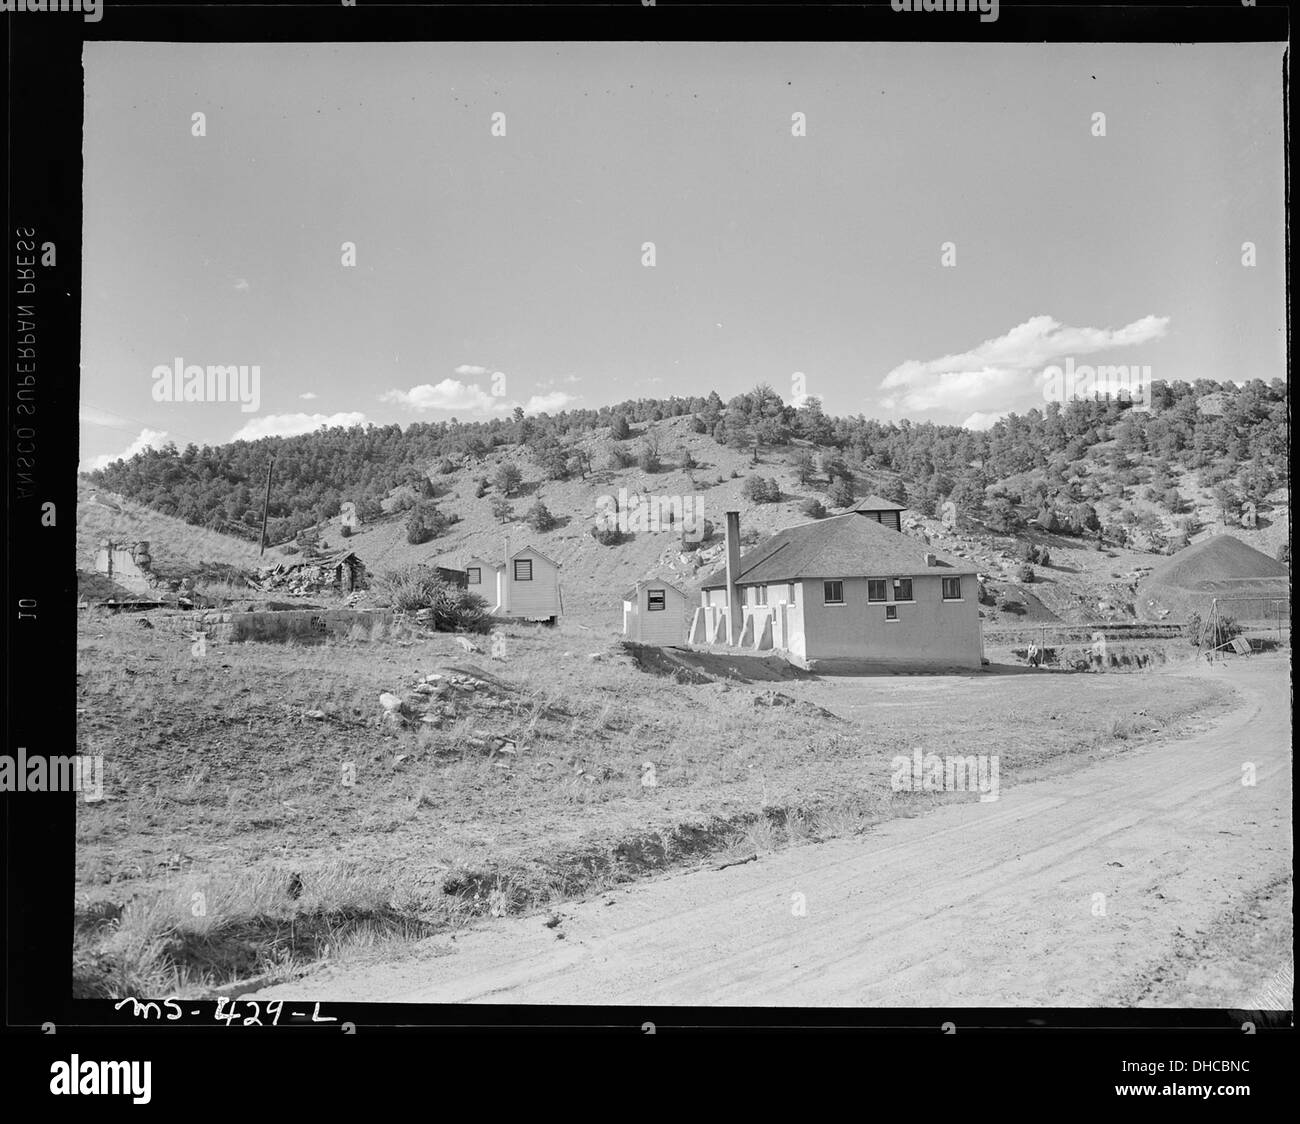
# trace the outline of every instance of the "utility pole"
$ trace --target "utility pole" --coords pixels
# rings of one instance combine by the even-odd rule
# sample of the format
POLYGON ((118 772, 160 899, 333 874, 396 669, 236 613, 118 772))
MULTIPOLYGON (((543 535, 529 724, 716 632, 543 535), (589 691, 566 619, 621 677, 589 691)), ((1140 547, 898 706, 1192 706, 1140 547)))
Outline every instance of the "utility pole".
POLYGON ((266 543, 266 534, 269 503, 274 455, 272 455, 268 463, 263 516, 261 530, 259 556, 264 554, 266 543))

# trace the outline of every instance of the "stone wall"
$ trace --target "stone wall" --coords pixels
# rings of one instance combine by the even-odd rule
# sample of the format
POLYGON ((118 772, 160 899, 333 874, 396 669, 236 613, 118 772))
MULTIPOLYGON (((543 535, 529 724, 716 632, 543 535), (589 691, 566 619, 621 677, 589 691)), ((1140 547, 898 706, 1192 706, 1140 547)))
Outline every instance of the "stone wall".
POLYGON ((133 593, 147 593, 154 589, 160 579, 153 573, 148 541, 143 541, 127 544, 103 540, 99 545, 96 555, 95 566, 98 573, 106 575, 117 585, 133 593))
POLYGON ((412 625, 403 614, 390 610, 321 609, 305 610, 236 612, 228 610, 205 610, 173 617, 174 626, 184 631, 204 633, 209 639, 227 642, 263 641, 272 642, 320 643, 327 639, 357 641, 379 640, 409 634, 412 625))

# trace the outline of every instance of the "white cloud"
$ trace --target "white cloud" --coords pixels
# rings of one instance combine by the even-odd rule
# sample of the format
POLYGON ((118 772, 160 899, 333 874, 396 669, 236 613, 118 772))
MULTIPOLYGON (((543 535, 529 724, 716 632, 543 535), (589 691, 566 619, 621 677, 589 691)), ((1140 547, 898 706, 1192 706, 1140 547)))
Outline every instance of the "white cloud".
POLYGON ((502 397, 494 397, 475 384, 462 382, 456 379, 447 378, 436 384, 422 384, 406 390, 390 389, 379 396, 381 401, 398 405, 417 412, 433 410, 453 411, 459 413, 494 413, 509 410, 512 406, 502 397))
POLYGON ((934 409, 990 406, 992 400, 1017 403, 1025 408, 1041 403, 1039 390, 1043 367, 1057 360, 1151 342, 1164 337, 1170 318, 1147 316, 1118 329, 1072 328, 1046 315, 1033 317, 999 337, 987 340, 971 350, 926 361, 908 360, 886 374, 880 387, 894 392, 881 400, 883 408, 921 411, 934 409))
POLYGON ((564 382, 570 384, 576 384, 582 381, 580 377, 573 375, 565 376, 564 382))
POLYGON ((463 364, 454 369, 454 374, 463 377, 478 377, 488 373, 488 368, 476 365, 463 364))
POLYGON ((243 278, 239 278, 234 281, 233 288, 238 291, 248 291, 251 286, 247 279, 243 278))
POLYGON ((576 397, 561 391, 553 391, 543 395, 533 395, 524 406, 525 413, 551 413, 562 409, 570 403, 576 401, 576 397))
POLYGON ((113 428, 125 428, 120 424, 124 419, 120 416, 83 403, 79 405, 78 419, 81 424, 113 428))
POLYGON ((998 421, 1007 416, 1009 411, 977 412, 973 413, 961 423, 962 428, 978 431, 988 430, 998 421))
POLYGON ((313 400, 319 397, 315 392, 308 391, 299 395, 300 399, 307 400, 313 400))
MULTIPOLYGON (((451 378, 446 378, 435 384, 425 383, 406 389, 389 389, 380 395, 380 401, 396 405, 415 412, 442 411, 459 415, 496 415, 512 412, 520 403, 513 399, 491 394, 478 384, 451 378)), ((577 400, 576 396, 551 388, 556 380, 544 380, 535 385, 546 393, 535 393, 521 406, 526 413, 554 412, 577 400)), ((458 373, 467 369, 457 368, 458 373)))
POLYGON ((250 420, 232 436, 231 441, 246 440, 251 441, 270 436, 295 436, 310 433, 321 427, 349 427, 366 423, 366 416, 358 411, 328 415, 303 413, 270 415, 250 420))
POLYGON ((128 459, 148 448, 160 448, 167 436, 167 432, 144 428, 124 452, 97 456, 82 463, 80 471, 87 472, 99 470, 119 459, 128 459))

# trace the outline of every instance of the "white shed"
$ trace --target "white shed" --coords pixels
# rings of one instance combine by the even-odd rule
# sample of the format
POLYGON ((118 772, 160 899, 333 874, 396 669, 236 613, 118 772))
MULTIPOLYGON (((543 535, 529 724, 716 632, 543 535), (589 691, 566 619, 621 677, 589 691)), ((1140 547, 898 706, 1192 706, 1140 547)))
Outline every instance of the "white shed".
POLYGON ((504 562, 494 562, 481 556, 473 556, 467 559, 462 567, 466 574, 466 588, 484 598, 493 615, 525 620, 554 622, 562 613, 562 598, 559 583, 560 565, 530 546, 509 554, 504 562))
POLYGON ((633 642, 662 647, 687 646, 687 595, 673 584, 659 579, 642 579, 623 595, 624 620, 623 629, 625 637, 633 642))
POLYGON ((535 621, 540 620, 554 622, 562 612, 558 564, 532 547, 526 547, 508 557, 501 573, 502 599, 497 611, 501 615, 535 621))
POLYGON ((502 578, 505 570, 502 563, 496 563, 478 556, 474 556, 468 559, 463 567, 467 577, 466 589, 482 597, 493 610, 500 604, 502 596, 502 578))

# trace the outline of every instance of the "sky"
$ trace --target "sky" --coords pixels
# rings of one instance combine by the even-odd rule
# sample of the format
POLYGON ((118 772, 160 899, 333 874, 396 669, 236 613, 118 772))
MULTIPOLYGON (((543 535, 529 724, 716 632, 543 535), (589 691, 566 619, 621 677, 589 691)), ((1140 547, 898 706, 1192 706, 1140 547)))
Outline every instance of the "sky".
POLYGON ((1142 364, 1156 380, 1286 378, 1282 45, 684 43, 228 44, 87 43, 85 50, 84 235, 80 464, 89 469, 144 448, 307 432, 324 425, 479 419, 718 391, 724 400, 764 382, 793 403, 815 394, 829 413, 986 427, 1005 413, 1044 406, 1043 370, 1052 363, 1142 364), (257 401, 167 401, 155 368, 256 365, 257 401))

